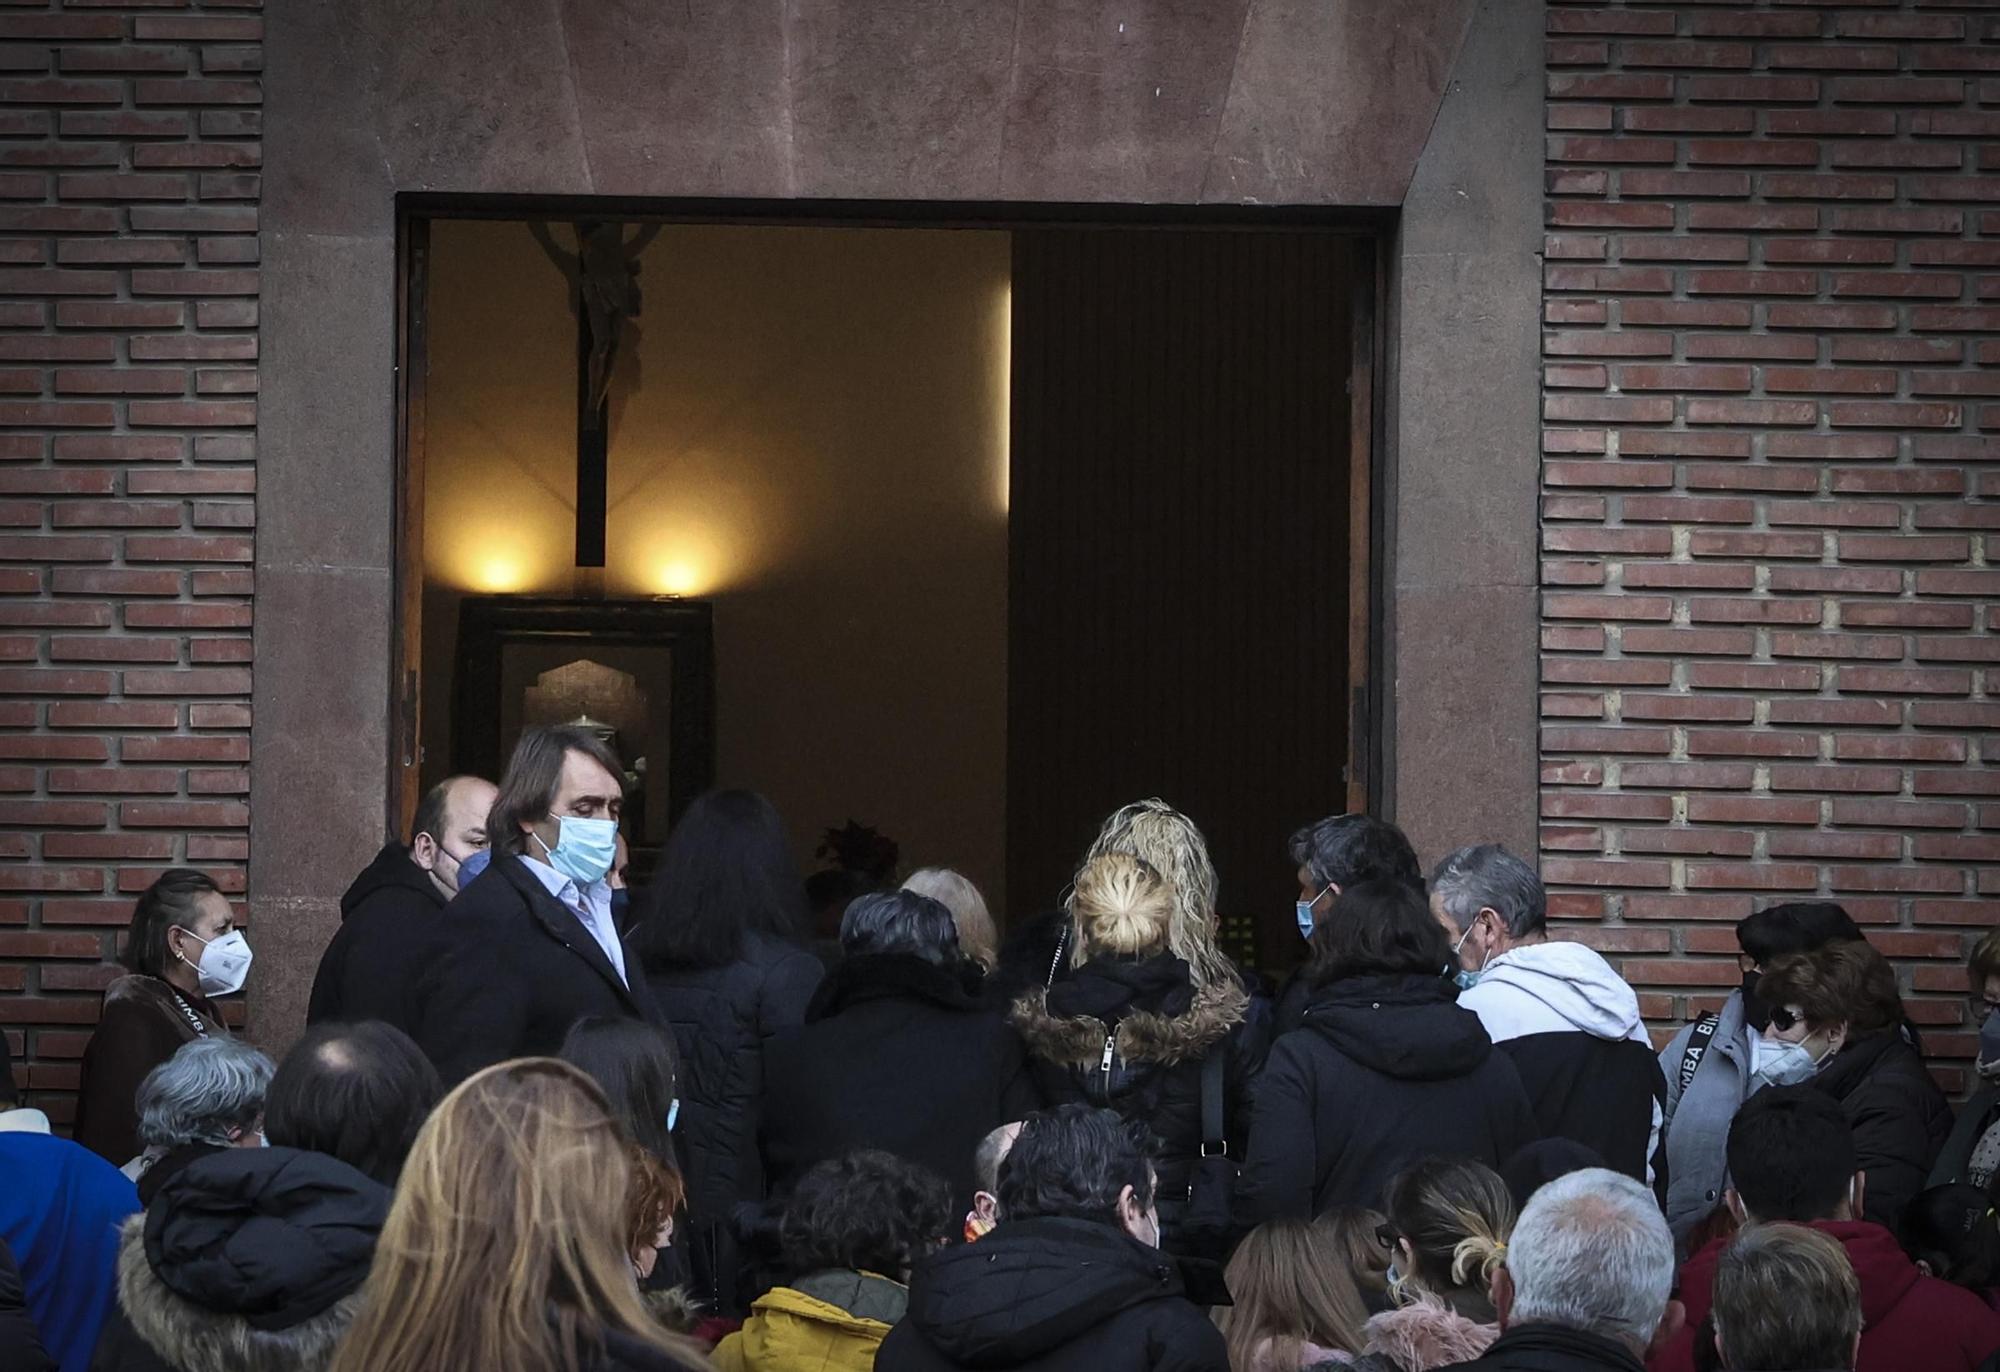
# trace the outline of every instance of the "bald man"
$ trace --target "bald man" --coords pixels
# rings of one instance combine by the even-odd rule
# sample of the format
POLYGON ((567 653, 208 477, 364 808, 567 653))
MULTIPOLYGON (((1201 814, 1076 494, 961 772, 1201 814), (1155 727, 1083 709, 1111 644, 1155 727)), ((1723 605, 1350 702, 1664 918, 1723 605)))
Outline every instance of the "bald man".
POLYGON ((432 954, 443 908, 457 893, 462 862, 487 847, 486 820, 498 793, 494 784, 476 776, 449 777, 426 794, 418 808, 409 845, 391 841, 356 879, 341 900, 343 923, 322 957, 309 1001, 308 1024, 381 1020, 413 1033, 417 1023, 416 978, 432 954))

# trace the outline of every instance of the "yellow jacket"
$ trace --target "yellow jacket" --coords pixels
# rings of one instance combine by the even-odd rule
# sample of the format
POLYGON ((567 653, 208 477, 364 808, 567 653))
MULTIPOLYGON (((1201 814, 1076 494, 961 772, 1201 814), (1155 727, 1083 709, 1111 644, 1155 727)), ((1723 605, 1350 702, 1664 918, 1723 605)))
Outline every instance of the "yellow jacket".
POLYGON ((779 1286, 756 1301, 742 1329, 725 1337, 710 1356, 718 1372, 872 1372, 877 1348, 907 1306, 907 1288, 880 1276, 850 1271, 815 1272, 794 1286, 779 1286))

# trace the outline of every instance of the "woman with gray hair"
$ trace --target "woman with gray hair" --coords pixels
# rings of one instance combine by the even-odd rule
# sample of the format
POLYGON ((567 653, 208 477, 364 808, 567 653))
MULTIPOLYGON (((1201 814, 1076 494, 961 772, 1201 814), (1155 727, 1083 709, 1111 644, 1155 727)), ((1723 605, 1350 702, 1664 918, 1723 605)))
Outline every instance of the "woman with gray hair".
POLYGON ((973 1170, 974 1154, 986 1134, 1040 1106, 1019 1037, 979 993, 980 976, 962 955, 953 914, 939 901, 906 890, 864 895, 850 904, 841 926, 842 961, 827 975, 808 1007, 804 1026, 774 1040, 766 1053, 766 1086, 759 1142, 774 1193, 821 1161, 862 1149, 881 1149, 931 1169, 949 1181, 960 1208, 971 1206, 977 1185, 973 1170))
POLYGON ((172 1174, 197 1158, 233 1147, 262 1147, 264 1142, 262 1130, 265 1099, 275 1068, 268 1056, 238 1039, 215 1037, 191 1040, 146 1076, 137 1093, 138 1135, 143 1151, 121 1169, 138 1184, 140 1200, 145 1205, 172 1174))

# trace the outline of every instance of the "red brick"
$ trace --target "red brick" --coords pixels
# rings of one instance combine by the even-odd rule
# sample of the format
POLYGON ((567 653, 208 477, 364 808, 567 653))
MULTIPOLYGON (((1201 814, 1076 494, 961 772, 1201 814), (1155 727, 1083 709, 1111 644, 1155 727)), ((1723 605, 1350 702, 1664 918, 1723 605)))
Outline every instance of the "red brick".
POLYGON ((1846 692, 1889 694, 1969 695, 1972 687, 1972 673, 1959 669, 1911 667, 1874 667, 1842 666, 1837 669, 1837 689, 1846 692))
POLYGON ((1818 867, 1794 863, 1728 863, 1704 864, 1690 863, 1686 875, 1686 885, 1690 890, 1727 889, 1773 891, 1814 891, 1819 887, 1818 867))
MULTIPOLYGON (((1664 895, 1636 894, 1625 899, 1623 913, 1627 919, 1648 920, 1707 920, 1734 923, 1751 914, 1752 903, 1747 895, 1664 895)), ((1728 984, 1728 979, 1718 979, 1715 984, 1728 984)))

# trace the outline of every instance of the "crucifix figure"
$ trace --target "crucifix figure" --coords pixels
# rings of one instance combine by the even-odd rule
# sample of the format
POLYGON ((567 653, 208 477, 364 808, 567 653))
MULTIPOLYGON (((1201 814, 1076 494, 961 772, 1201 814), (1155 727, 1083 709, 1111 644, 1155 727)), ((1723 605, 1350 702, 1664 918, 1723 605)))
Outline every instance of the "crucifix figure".
POLYGON ((608 392, 625 323, 638 317, 643 302, 638 282, 639 255, 660 231, 660 224, 644 226, 628 241, 624 225, 616 222, 580 222, 574 225, 578 247, 574 253, 559 247, 546 223, 532 222, 528 228, 569 282, 578 323, 576 566, 602 568, 605 564, 608 433, 608 392))

